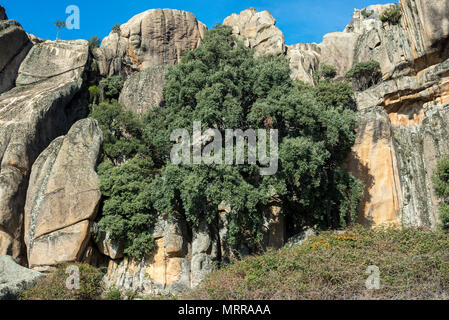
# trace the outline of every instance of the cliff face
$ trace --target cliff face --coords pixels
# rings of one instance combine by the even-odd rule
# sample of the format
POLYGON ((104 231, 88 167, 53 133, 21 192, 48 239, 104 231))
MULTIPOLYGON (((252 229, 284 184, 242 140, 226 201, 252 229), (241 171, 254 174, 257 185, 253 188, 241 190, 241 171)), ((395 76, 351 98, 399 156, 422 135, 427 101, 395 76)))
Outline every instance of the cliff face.
POLYGON ((96 50, 95 55, 99 63, 101 76, 120 75, 125 78, 129 75, 155 65, 173 65, 179 62, 183 55, 189 50, 196 48, 204 36, 206 26, 197 20, 191 12, 167 9, 152 9, 137 15, 121 26, 119 30, 113 30, 110 35, 103 40, 101 48, 96 50))
MULTIPOLYGON (((17 22, 8 20, 0 6, 0 254, 8 254, 33 268, 44 269, 61 262, 94 261, 98 251, 109 260, 107 283, 121 287, 139 289, 149 292, 180 292, 198 285, 215 263, 232 257, 227 244, 227 215, 233 211, 223 203, 217 210, 217 225, 202 223, 199 228, 192 228, 181 217, 172 221, 161 215, 153 231, 158 248, 142 260, 124 259, 123 244, 111 242, 107 234, 100 234, 98 243, 93 243, 91 231, 100 201, 100 196, 95 168, 101 150, 102 136, 96 122, 84 119, 88 112, 84 93, 91 56, 86 41, 42 41, 27 34, 17 22)), ((449 151, 449 1, 403 0, 401 4, 402 18, 397 26, 382 22, 379 17, 389 5, 370 6, 370 16, 354 10, 352 22, 342 31, 325 35, 321 44, 301 43, 287 46, 281 31, 275 26, 276 21, 268 11, 258 12, 252 8, 226 18, 224 24, 232 27, 233 33, 258 54, 285 55, 290 61, 293 78, 313 84, 313 76, 323 63, 336 66, 339 80, 356 63, 373 59, 380 62, 383 82, 356 95, 360 125, 356 143, 347 162, 348 168, 366 184, 358 220, 366 225, 395 224, 435 227, 438 221, 437 200, 432 187, 431 178, 438 158, 449 151)), ((167 65, 175 65, 188 50, 197 48, 207 28, 187 11, 153 9, 136 16, 104 39, 101 47, 92 53, 98 61, 101 76, 119 75, 127 79, 119 100, 126 106, 139 114, 164 104, 162 92, 167 65)), ((274 205, 266 213, 265 246, 277 248, 286 243, 285 222, 278 207, 274 205)), ((243 253, 249 249, 241 247, 243 253)))

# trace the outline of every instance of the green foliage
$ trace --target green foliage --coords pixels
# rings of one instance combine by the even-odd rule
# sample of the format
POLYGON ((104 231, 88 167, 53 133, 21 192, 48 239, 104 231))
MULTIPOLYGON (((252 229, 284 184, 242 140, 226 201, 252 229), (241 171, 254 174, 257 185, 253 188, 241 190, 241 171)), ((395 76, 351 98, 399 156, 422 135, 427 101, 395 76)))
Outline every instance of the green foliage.
POLYGON ((96 36, 91 37, 88 41, 89 45, 89 47, 92 51, 93 50, 100 47, 101 41, 101 39, 96 36))
POLYGON ((320 76, 323 78, 327 80, 331 80, 335 78, 337 74, 337 71, 335 67, 331 65, 323 64, 322 64, 320 68, 320 76))
POLYGON ((115 287, 112 287, 106 291, 105 295, 104 300, 122 300, 122 295, 120 290, 115 287))
POLYGON ((449 155, 446 155, 438 162, 436 170, 433 177, 433 182, 436 194, 442 199, 439 210, 441 225, 444 230, 449 230, 449 155))
POLYGON ((100 81, 100 87, 102 88, 104 95, 105 99, 118 99, 119 96, 122 89, 123 89, 124 83, 123 79, 119 76, 110 76, 100 81))
POLYGON ((307 240, 305 244, 282 248, 280 251, 269 251, 263 255, 246 258, 213 273, 194 291, 180 298, 196 300, 314 300, 399 300, 444 299, 449 293, 449 241, 448 234, 418 228, 402 229, 370 229, 357 226, 349 229, 343 234, 332 232, 323 232, 307 240), (376 290, 367 290, 365 283, 370 274, 366 272, 368 267, 375 265, 380 269, 380 288, 376 290))
POLYGON ((394 5, 388 8, 384 11, 380 17, 381 22, 387 22, 390 24, 395 25, 399 24, 402 16, 401 8, 398 4, 394 4, 394 5))
POLYGON ((59 35, 60 31, 66 27, 66 22, 64 21, 56 20, 55 25, 56 26, 58 30, 57 32, 57 36, 56 40, 59 40, 59 35))
POLYGON ((375 12, 371 10, 367 10, 365 7, 361 12, 361 13, 363 16, 363 17, 367 18, 371 17, 374 13, 375 12))
MULTIPOLYGON (((286 206, 296 207, 290 214, 292 219, 308 218, 328 226, 340 223, 340 207, 345 201, 338 190, 339 183, 346 183, 346 193, 354 194, 347 171, 341 170, 341 175, 335 174, 354 142, 356 123, 354 112, 344 101, 352 101, 352 90, 346 86, 346 97, 338 97, 333 101, 327 101, 324 94, 318 95, 315 89, 306 89, 295 86, 291 79, 288 61, 284 57, 265 56, 254 58, 253 53, 234 38, 229 28, 220 27, 207 33, 202 45, 185 56, 181 63, 169 70, 165 90, 166 107, 158 116, 158 123, 163 123, 164 127, 159 126, 157 132, 152 131, 153 141, 167 141, 172 130, 179 128, 191 128, 194 120, 201 121, 204 128, 216 128, 222 132, 228 128, 240 128, 244 130, 251 128, 275 128, 279 130, 280 148, 280 167, 277 175, 261 177, 257 167, 248 165, 235 166, 205 165, 167 165, 162 169, 160 178, 156 178, 154 194, 156 210, 160 212, 183 213, 194 225, 205 219, 210 222, 215 221, 218 204, 225 200, 237 213, 231 216, 229 238, 232 246, 246 240, 257 243, 261 240, 264 208, 273 197, 280 197, 286 206), (334 198, 322 201, 330 195, 334 198)), ((170 146, 161 146, 167 155, 170 146)))
POLYGON ((93 85, 89 87, 89 103, 92 104, 97 104, 100 102, 101 98, 101 92, 97 85, 93 85))
POLYGON ((77 266, 80 271, 80 289, 69 290, 66 285, 66 281, 69 276, 66 272, 68 265, 64 265, 58 266, 57 270, 51 273, 44 278, 37 280, 36 284, 21 292, 20 297, 21 300, 96 300, 100 298, 103 290, 103 285, 102 280, 104 273, 98 269, 86 264, 75 263, 69 266, 77 266))
POLYGON ((119 24, 115 24, 112 28, 112 32, 120 34, 121 32, 121 26, 119 24))
POLYGON ((118 101, 114 100, 110 102, 92 106, 90 117, 97 119, 104 134, 104 141, 103 150, 106 160, 97 168, 100 176, 100 190, 105 198, 103 207, 102 216, 99 222, 99 227, 101 231, 109 232, 112 239, 125 241, 126 247, 125 253, 136 258, 142 257, 145 253, 151 251, 154 247, 154 239, 148 231, 154 221, 155 213, 151 205, 148 193, 151 187, 154 163, 150 155, 151 149, 145 143, 143 139, 143 123, 137 116, 130 111, 124 111, 118 101))
POLYGON ((103 149, 105 154, 109 161, 117 165, 123 163, 137 155, 146 155, 149 151, 146 147, 142 137, 143 125, 142 121, 134 114, 128 110, 125 111, 116 100, 111 100, 113 101, 100 103, 99 105, 92 105, 90 116, 97 120, 104 134, 104 140, 103 149))
POLYGON ((350 224, 354 219, 361 192, 361 183, 341 167, 354 142, 357 124, 352 103, 353 92, 347 84, 332 83, 326 80, 318 88, 297 85, 291 80, 289 62, 283 57, 268 56, 254 57, 253 52, 234 38, 229 27, 219 27, 206 33, 204 40, 198 48, 187 53, 179 64, 169 69, 164 94, 166 107, 150 111, 143 119, 144 129, 131 114, 126 114, 116 102, 93 107, 92 116, 98 120, 105 134, 105 155, 109 159, 99 166, 101 181, 100 187, 105 199, 102 216, 99 225, 101 230, 109 232, 113 238, 126 240, 126 254, 139 258, 154 247, 154 240, 148 232, 158 213, 183 216, 191 225, 198 226, 203 219, 212 224, 218 221, 217 207, 224 200, 236 213, 228 216, 229 227, 228 242, 233 247, 245 242, 256 248, 261 244, 267 204, 274 199, 280 201, 288 218, 295 225, 310 223, 328 227, 350 224), (224 135, 224 129, 268 129, 275 128, 279 130, 279 170, 275 176, 261 176, 258 165, 172 165, 169 160, 171 147, 170 134, 180 128, 192 130, 194 121, 201 121, 203 128, 216 128, 224 135))
POLYGON ((362 62, 357 64, 347 72, 346 77, 347 81, 352 81, 353 87, 357 90, 365 90, 372 86, 378 84, 382 79, 382 75, 379 62, 371 60, 372 61, 362 62))

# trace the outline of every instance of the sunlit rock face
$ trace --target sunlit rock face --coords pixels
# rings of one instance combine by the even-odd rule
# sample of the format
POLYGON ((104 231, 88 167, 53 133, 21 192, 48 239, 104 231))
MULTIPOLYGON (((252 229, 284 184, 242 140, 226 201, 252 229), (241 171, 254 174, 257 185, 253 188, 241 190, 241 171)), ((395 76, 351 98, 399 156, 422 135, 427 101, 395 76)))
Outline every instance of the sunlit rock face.
POLYGON ((82 118, 86 117, 88 112, 87 105, 78 94, 83 85, 83 77, 88 60, 88 42, 83 40, 73 41, 46 42, 34 46, 21 64, 16 82, 16 87, 0 95, 0 250, 0 254, 8 254, 25 263, 25 249, 23 237, 23 227, 26 193, 32 165, 41 152, 56 138, 67 133, 73 123, 82 118))
POLYGON ((245 45, 255 50, 255 55, 258 56, 265 54, 281 55, 285 53, 285 41, 283 33, 275 26, 276 20, 268 10, 257 12, 254 8, 250 8, 243 11, 239 14, 233 14, 224 20, 223 25, 232 27, 232 31, 234 35, 245 43, 245 45))
POLYGON ((100 48, 94 52, 99 64, 101 76, 116 75, 127 76, 155 65, 173 65, 179 62, 185 53, 189 50, 195 49, 200 43, 207 28, 203 23, 199 22, 192 13, 184 11, 168 9, 152 9, 137 15, 121 26, 119 31, 113 31, 103 41, 100 48))
POLYGON ((29 268, 40 269, 68 262, 80 261, 90 239, 91 229, 92 224, 97 214, 101 196, 99 188, 99 178, 95 170, 100 156, 100 152, 103 140, 103 134, 96 120, 87 118, 76 122, 67 134, 54 140, 40 155, 33 165, 30 178, 25 209, 24 231, 29 268))

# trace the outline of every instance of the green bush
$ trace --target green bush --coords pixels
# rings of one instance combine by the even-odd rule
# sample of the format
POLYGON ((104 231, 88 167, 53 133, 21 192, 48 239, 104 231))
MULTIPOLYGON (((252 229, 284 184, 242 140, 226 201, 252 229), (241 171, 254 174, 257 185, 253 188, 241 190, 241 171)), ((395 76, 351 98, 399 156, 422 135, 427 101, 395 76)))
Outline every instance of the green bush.
POLYGON ((93 85, 89 87, 89 103, 92 104, 98 104, 101 100, 101 92, 97 85, 93 85))
POLYGON ((331 80, 335 78, 337 74, 337 71, 335 67, 331 65, 323 64, 322 64, 320 68, 320 73, 321 77, 327 80, 331 80))
POLYGON ((112 28, 112 32, 114 33, 118 33, 120 36, 121 30, 121 26, 119 24, 115 24, 112 28))
POLYGON ((38 280, 35 285, 32 286, 21 292, 20 297, 21 300, 96 300, 100 299, 103 291, 103 286, 102 279, 105 274, 98 269, 86 264, 77 263, 75 264, 67 264, 58 266, 56 270, 48 275, 44 278, 38 280), (70 275, 66 271, 68 266, 75 266, 79 268, 80 272, 80 288, 78 289, 69 290, 66 285, 66 281, 70 275))
POLYGON ((101 230, 109 232, 113 238, 125 240, 127 255, 140 257, 154 248, 154 240, 148 232, 157 215, 161 213, 184 217, 191 226, 197 226, 203 219, 212 224, 218 220, 217 206, 224 201, 232 207, 235 213, 229 216, 229 244, 234 247, 244 242, 255 248, 260 247, 263 235, 264 213, 270 200, 276 197, 282 204, 290 225, 300 225, 307 222, 326 227, 345 225, 355 220, 362 184, 344 169, 343 164, 355 140, 357 123, 351 103, 353 92, 348 86, 330 83, 318 88, 298 86, 291 80, 289 63, 285 57, 265 56, 254 58, 254 52, 233 36, 230 27, 219 27, 207 32, 202 44, 196 49, 187 53, 179 64, 169 69, 164 90, 165 108, 152 110, 143 118, 144 130, 123 130, 127 125, 118 105, 104 105, 93 109, 92 116, 98 119, 105 134, 105 162, 99 166, 100 187, 105 199, 99 225, 101 230), (258 165, 175 165, 170 162, 171 141, 170 136, 175 129, 183 128, 191 132, 194 121, 201 121, 203 128, 216 128, 224 136, 225 129, 266 129, 275 128, 279 130, 279 170, 274 176, 261 176, 258 165), (326 87, 333 93, 326 94, 326 87))
POLYGON ((433 181, 436 194, 442 199, 442 203, 440 205, 439 210, 441 225, 444 230, 449 230, 449 155, 446 155, 438 162, 436 170, 433 177, 433 181))
POLYGON ((97 119, 104 135, 103 149, 105 160, 100 164, 98 171, 100 178, 100 189, 104 197, 104 203, 101 217, 98 224, 101 231, 109 232, 111 239, 124 241, 126 245, 125 253, 130 256, 139 258, 154 248, 154 239, 148 231, 153 224, 156 215, 149 200, 148 192, 151 188, 151 179, 153 175, 154 165, 150 154, 152 149, 146 145, 143 138, 143 124, 140 118, 130 111, 125 111, 117 101, 113 100, 112 102, 92 106, 90 117, 97 119))
POLYGON ((88 41, 89 45, 89 47, 92 51, 93 50, 100 47, 101 41, 101 39, 96 36, 91 37, 88 41))
POLYGON ((362 62, 357 64, 347 72, 346 76, 346 80, 351 81, 355 90, 365 90, 372 86, 378 84, 382 79, 382 75, 379 62, 371 60, 372 61, 362 62))
POLYGON ((371 17, 374 13, 375 12, 371 10, 367 10, 365 7, 361 12, 362 16, 366 18, 367 18, 371 17))
POLYGON ((286 247, 278 251, 270 251, 260 256, 245 258, 211 274, 197 289, 180 298, 198 300, 358 300, 375 300, 446 299, 449 294, 449 234, 418 228, 403 229, 391 228, 383 228, 371 229, 357 226, 349 229, 343 235, 332 231, 321 233, 311 238, 303 245, 286 247), (379 267, 380 289, 369 290, 366 286, 367 278, 374 273, 367 272, 370 266, 379 267))
POLYGON ((122 89, 123 89, 124 83, 123 79, 119 76, 110 76, 100 81, 100 86, 103 92, 105 99, 118 99, 122 89))
POLYGON ((381 22, 387 22, 390 24, 395 25, 399 24, 402 16, 401 8, 398 4, 394 4, 394 5, 388 8, 384 11, 380 17, 381 22))

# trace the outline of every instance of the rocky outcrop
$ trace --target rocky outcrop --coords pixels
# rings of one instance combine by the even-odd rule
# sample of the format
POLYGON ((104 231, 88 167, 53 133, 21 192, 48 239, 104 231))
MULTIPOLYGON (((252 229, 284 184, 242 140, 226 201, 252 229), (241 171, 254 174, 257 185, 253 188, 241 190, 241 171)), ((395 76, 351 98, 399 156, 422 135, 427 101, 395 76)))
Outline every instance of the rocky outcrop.
MULTIPOLYGON (((18 73, 19 67, 33 45, 26 33, 18 22, 11 20, 4 20, 0 19, 0 94, 5 92, 14 87, 18 73)), ((0 16, 2 15, 2 11, 0 9, 0 16)), ((5 19, 6 15, 4 15, 5 19)))
POLYGON ((28 263, 30 268, 38 269, 67 262, 80 261, 90 237, 90 228, 96 216, 101 196, 99 188, 99 179, 96 172, 96 165, 99 159, 101 146, 103 141, 103 134, 96 120, 90 119, 83 119, 74 124, 66 136, 55 139, 46 150, 42 152, 33 165, 30 178, 25 209, 25 242, 27 246, 28 263))
POLYGON ((180 217, 176 218, 170 218, 166 216, 160 216, 152 232, 155 239, 156 247, 151 254, 140 260, 125 257, 123 260, 110 260, 106 280, 107 286, 115 286, 119 288, 136 290, 148 294, 165 294, 171 292, 179 293, 189 289, 191 286, 191 265, 192 245, 188 234, 186 221, 180 217))
POLYGON ((319 70, 321 51, 320 47, 316 44, 311 44, 301 43, 299 44, 295 44, 291 46, 287 46, 287 56, 290 62, 290 67, 292 71, 291 78, 295 80, 298 79, 310 84, 314 84, 313 74, 319 70))
POLYGON ((12 257, 4 255, 0 255, 0 300, 10 300, 17 299, 17 295, 23 290, 32 285, 40 278, 44 276, 36 271, 25 268, 16 263, 12 257))
POLYGON ((0 7, 0 21, 3 20, 8 20, 8 18, 6 14, 5 10, 1 5, 0 7))
POLYGON ((99 63, 100 72, 102 76, 115 75, 120 75, 125 78, 129 75, 155 65, 173 65, 179 62, 183 55, 189 50, 196 48, 200 43, 207 29, 205 25, 197 20, 195 16, 190 12, 168 9, 152 9, 137 15, 120 27, 120 30, 113 31, 103 41, 100 49, 95 50, 95 55, 99 63))
MULTIPOLYGON (((240 247, 231 249, 227 238, 228 226, 227 215, 232 214, 231 208, 223 202, 218 208, 216 221, 210 224, 205 220, 201 221, 198 226, 191 227, 183 217, 169 217, 165 215, 160 215, 152 231, 156 243, 156 247, 151 254, 140 260, 128 258, 110 260, 106 280, 107 285, 127 290, 132 289, 148 295, 174 293, 178 294, 197 287, 214 269, 220 263, 228 263, 235 255, 244 256, 252 252, 250 248, 244 244, 240 247)), ((285 220, 278 205, 272 204, 266 212, 266 220, 264 232, 264 248, 281 248, 285 242, 285 220)), ((99 248, 104 248, 103 238, 99 244, 99 248)), ((112 258, 108 250, 102 250, 105 254, 112 258)), ((117 248, 120 244, 116 243, 113 245, 117 248)))
POLYGON ((0 250, 0 254, 7 254, 24 261, 23 230, 23 223, 26 194, 31 167, 37 157, 55 138, 66 133, 74 122, 87 116, 87 102, 83 103, 82 96, 77 95, 82 87, 84 74, 88 60, 88 44, 86 40, 70 41, 46 42, 33 47, 21 65, 15 88, 5 93, 0 96, 0 250))
POLYGON ((232 27, 232 31, 235 36, 244 42, 247 47, 254 48, 256 56, 267 54, 281 55, 285 53, 285 41, 283 33, 275 26, 276 21, 268 10, 257 12, 254 8, 250 8, 243 11, 239 14, 232 14, 223 21, 223 25, 232 27))
POLYGON ((163 91, 165 83, 165 77, 167 70, 167 66, 152 66, 131 76, 126 80, 119 99, 120 103, 126 108, 138 114, 142 115, 149 110, 155 107, 162 107, 164 102, 163 91))
POLYGON ((434 194, 431 179, 438 158, 449 152, 449 145, 447 128, 449 123, 449 59, 442 63, 429 67, 416 76, 405 76, 384 82, 363 92, 357 93, 356 97, 359 109, 359 117, 361 124, 350 167, 353 172, 364 181, 368 188, 363 202, 362 217, 372 224, 376 225, 386 222, 401 223, 417 226, 436 227, 438 220, 438 200, 434 194))

